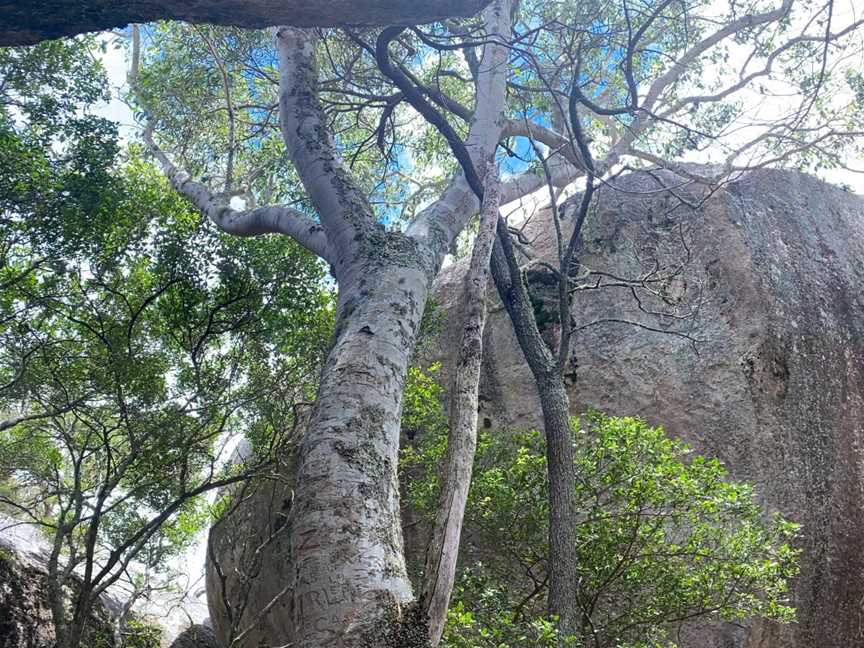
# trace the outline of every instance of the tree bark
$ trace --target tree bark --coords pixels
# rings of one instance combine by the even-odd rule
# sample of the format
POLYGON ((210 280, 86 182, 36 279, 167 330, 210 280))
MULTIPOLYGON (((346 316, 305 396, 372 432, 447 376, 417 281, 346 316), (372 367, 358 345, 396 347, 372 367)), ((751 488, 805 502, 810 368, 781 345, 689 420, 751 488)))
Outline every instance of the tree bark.
POLYGON ((486 319, 486 288, 489 272, 489 264, 499 212, 499 190, 497 174, 491 164, 486 179, 479 229, 465 282, 463 303, 466 309, 451 396, 448 442, 442 491, 438 506, 433 534, 427 553, 424 574, 424 587, 421 598, 428 621, 429 641, 432 646, 437 646, 442 636, 455 577, 464 513, 471 481, 477 437, 477 405, 483 346, 482 340, 486 319))
MULTIPOLYGON (((339 286, 336 329, 313 411, 287 480, 295 485, 293 504, 286 520, 287 556, 273 567, 258 596, 267 601, 287 587, 285 618, 291 619, 268 637, 268 644, 298 648, 389 646, 428 646, 427 630, 406 574, 399 516, 397 468, 402 395, 408 364, 431 282, 453 240, 479 206, 464 178, 456 175, 438 200, 418 214, 403 234, 384 230, 363 191, 343 163, 318 97, 315 32, 285 25, 275 31, 280 73, 280 124, 287 152, 321 221, 314 224, 291 208, 271 206, 239 213, 224 204, 206 188, 175 167, 150 139, 149 144, 175 188, 191 199, 219 227, 241 235, 285 233, 328 261, 339 286)), ((484 64, 478 75, 476 108, 465 144, 474 161, 491 159, 499 140, 506 90, 507 39, 510 27, 509 4, 499 1, 483 13, 487 33, 498 37, 484 46, 484 64)))
POLYGON ((405 567, 401 534, 397 469, 402 392, 409 359, 433 274, 424 265, 413 241, 402 234, 380 232, 380 236, 362 246, 366 251, 341 280, 335 340, 325 368, 309 427, 300 444, 295 504, 290 517, 290 555, 294 583, 291 596, 295 646, 299 648, 381 645, 369 642, 382 635, 382 628, 398 626, 413 598, 405 567))
MULTIPOLYGON (((317 94, 314 49, 311 34, 292 28, 280 28, 276 37, 281 73, 280 113, 282 130, 289 154, 318 212, 327 237, 340 294, 334 344, 325 367, 308 431, 301 442, 295 504, 291 515, 290 542, 294 585, 292 593, 295 645, 301 648, 332 646, 424 646, 428 644, 423 615, 418 613, 406 573, 399 515, 397 468, 402 395, 408 364, 431 282, 442 263, 444 252, 477 205, 463 179, 456 177, 440 199, 417 217, 405 234, 385 231, 341 161, 324 124, 317 94)), ((500 135, 505 96, 506 46, 493 42, 485 47, 474 118, 465 145, 478 162, 491 158, 500 135)), ((498 1, 483 14, 487 33, 507 37, 510 24, 508 7, 498 1)))
POLYGON ((574 504, 575 490, 575 472, 573 443, 570 428, 569 400, 562 377, 557 372, 537 382, 543 416, 546 450, 550 508, 549 525, 549 542, 550 578, 548 604, 550 614, 557 616, 559 633, 564 637, 575 635, 578 629, 578 612, 576 604, 578 591, 578 566, 574 557, 574 547, 577 519, 577 512, 574 504))
POLYGON ((578 590, 578 575, 573 553, 573 546, 578 520, 574 501, 575 477, 574 454, 569 425, 569 400, 562 375, 552 354, 543 340, 537 327, 530 298, 506 226, 499 220, 498 235, 493 253, 491 267, 495 284, 512 324, 521 349, 534 378, 540 397, 543 414, 546 443, 550 514, 549 535, 549 562, 550 580, 548 602, 549 613, 558 617, 558 628, 562 638, 575 634, 578 627, 578 614, 574 604, 578 590))
POLYGON ((326 27, 342 25, 365 25, 420 24, 452 17, 475 15, 490 0, 429 0, 420 4, 401 0, 217 0, 194 1, 184 0, 39 0, 24 2, 17 0, 1 0, 0 5, 0 46, 29 45, 45 40, 87 32, 120 28, 132 23, 145 23, 160 20, 181 20, 193 23, 204 23, 252 28, 260 28, 284 24, 305 27, 326 27))

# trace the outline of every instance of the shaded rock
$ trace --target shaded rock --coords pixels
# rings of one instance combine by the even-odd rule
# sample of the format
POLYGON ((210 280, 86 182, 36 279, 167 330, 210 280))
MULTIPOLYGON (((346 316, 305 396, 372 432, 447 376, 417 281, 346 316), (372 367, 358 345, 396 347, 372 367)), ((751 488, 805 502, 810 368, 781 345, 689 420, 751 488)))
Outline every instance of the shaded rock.
MULTIPOLYGON (((20 556, 7 547, 0 547, 0 648, 48 648, 54 645, 55 636, 46 582, 47 571, 31 558, 20 556)), ((109 612, 104 605, 97 604, 94 608, 82 645, 96 647, 113 645, 113 626, 109 612)))
POLYGON ((291 572, 285 565, 290 561, 288 529, 285 524, 292 500, 291 489, 277 482, 251 483, 247 489, 234 491, 228 513, 210 529, 205 573, 208 606, 212 625, 218 640, 225 645, 244 632, 244 646, 279 645, 294 631, 290 591, 285 590, 284 575, 291 572))
MULTIPOLYGON (((226 509, 211 528, 208 536, 205 569, 206 592, 210 619, 217 641, 227 646, 239 635, 243 635, 243 646, 280 645, 294 631, 290 591, 285 589, 284 576, 290 572, 289 530, 287 524, 293 500, 293 491, 290 484, 275 480, 255 480, 236 485, 218 494, 226 509)), ((236 464, 247 458, 252 451, 245 441, 234 450, 231 462, 236 464)))
MULTIPOLYGON (((40 648, 53 646, 54 634, 45 581, 48 573, 49 545, 35 527, 0 514, 0 648, 40 648)), ((158 630, 161 635, 161 645, 167 648, 178 634, 192 622, 199 623, 207 618, 206 604, 185 593, 160 589, 135 602, 130 617, 140 624, 158 630)), ((120 583, 115 583, 102 595, 93 615, 93 626, 87 640, 82 644, 82 648, 107 648, 113 645, 116 621, 124 612, 124 605, 130 595, 120 583)), ((134 566, 129 571, 134 574, 134 566)))
POLYGON ((13 553, 6 549, 0 549, 0 648, 33 648, 52 645, 54 637, 50 607, 43 593, 44 583, 44 573, 37 570, 27 563, 17 560, 13 553))
POLYGON ((171 648, 224 648, 217 639, 214 630, 204 625, 192 625, 179 635, 171 645, 171 648))
MULTIPOLYGON (((621 191, 602 189, 579 255, 583 285, 642 277, 655 294, 640 291, 641 305, 626 286, 577 291, 570 324, 577 329, 567 372, 573 414, 594 408, 616 415, 639 415, 690 443, 697 452, 720 458, 735 478, 752 482, 765 507, 803 525, 801 573, 792 584, 792 602, 798 609, 798 624, 751 622, 684 639, 681 647, 794 648, 864 646, 864 514, 864 199, 797 172, 762 171, 749 174, 708 197, 691 188, 659 193, 656 179, 637 174, 615 180, 621 191), (656 330, 647 330, 623 321, 638 322, 656 330)), ((505 311, 493 303, 486 331, 480 421, 493 430, 540 425, 540 404, 505 311)), ((543 211, 528 224, 524 233, 539 256, 551 259, 555 248, 549 213, 543 211)), ((459 333, 457 317, 445 317, 439 344, 444 386, 449 383, 459 333)), ((446 314, 457 307, 462 265, 447 269, 437 281, 436 298, 446 314)), ((554 296, 532 277, 536 307, 554 313, 554 296)), ((543 337, 555 342, 559 323, 550 317, 543 337)))

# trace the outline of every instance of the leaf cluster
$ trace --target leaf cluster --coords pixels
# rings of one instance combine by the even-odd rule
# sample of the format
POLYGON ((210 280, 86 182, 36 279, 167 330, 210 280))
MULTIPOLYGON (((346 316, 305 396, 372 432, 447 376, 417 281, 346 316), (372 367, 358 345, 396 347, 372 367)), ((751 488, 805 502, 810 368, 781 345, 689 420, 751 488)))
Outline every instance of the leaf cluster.
MULTIPOLYGON (((578 479, 575 495, 581 523, 572 544, 580 577, 578 594, 572 604, 578 608, 582 622, 582 635, 570 638, 571 645, 640 648, 671 645, 681 625, 703 619, 742 621, 755 616, 790 623, 796 616, 787 599, 787 580, 796 574, 799 551, 792 546, 799 526, 765 511, 757 502, 751 485, 732 480, 719 461, 694 455, 687 446, 637 418, 616 418, 593 413, 571 423, 578 479)), ((548 490, 544 439, 539 432, 481 434, 466 514, 462 549, 465 564, 455 594, 444 645, 507 646, 545 645, 543 620, 548 577, 548 490)), ((438 485, 434 470, 446 452, 446 438, 439 434, 428 437, 412 458, 426 467, 426 477, 410 485, 411 504, 431 514, 437 502, 438 485)))
POLYGON ((86 38, 0 53, 5 84, 0 92, 0 320, 0 508, 43 529, 62 559, 53 576, 62 584, 75 573, 84 574, 74 622, 86 622, 86 601, 120 579, 132 579, 132 565, 151 573, 168 570, 208 520, 203 494, 265 470, 292 439, 297 404, 311 399, 332 326, 332 300, 321 263, 286 237, 240 239, 221 234, 171 189, 161 173, 142 158, 136 146, 121 150, 115 125, 85 116, 104 95, 105 79, 86 38), (231 438, 245 434, 256 451, 248 464, 227 466, 231 438))

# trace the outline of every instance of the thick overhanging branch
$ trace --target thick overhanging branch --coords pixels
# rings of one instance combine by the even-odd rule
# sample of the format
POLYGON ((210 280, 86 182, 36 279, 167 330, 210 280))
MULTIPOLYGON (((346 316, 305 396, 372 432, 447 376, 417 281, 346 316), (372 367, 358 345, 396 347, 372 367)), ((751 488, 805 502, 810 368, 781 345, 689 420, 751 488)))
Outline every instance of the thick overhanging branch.
POLYGON ((575 154, 569 138, 551 128, 530 122, 526 119, 511 119, 506 120, 502 134, 502 139, 515 136, 521 136, 545 145, 564 156, 572 164, 580 167, 584 165, 579 156, 575 154))
MULTIPOLYGON (((524 197, 548 185, 545 178, 539 175, 524 173, 510 179, 502 185, 501 203, 505 204, 524 197)), ((571 164, 561 157, 550 159, 549 164, 551 184, 557 188, 563 188, 585 175, 584 170, 571 164)))
POLYGON ((273 205, 246 211, 235 210, 218 198, 203 184, 194 180, 185 172, 177 167, 153 141, 150 127, 144 131, 144 140, 151 152, 159 162, 172 187, 179 193, 191 200, 196 207, 223 231, 229 234, 246 237, 273 233, 288 235, 309 251, 332 263, 332 256, 326 235, 321 225, 298 211, 287 206, 273 205))
MULTIPOLYGON (((332 264, 334 256, 325 232, 320 224, 296 210, 286 206, 274 205, 243 211, 233 209, 226 202, 224 197, 215 195, 207 186, 192 179, 190 175, 175 165, 167 155, 158 147, 153 138, 153 124, 148 121, 142 135, 145 144, 161 166, 172 187, 187 198, 220 229, 229 234, 246 237, 267 234, 286 234, 306 249, 332 264)), ((138 80, 141 52, 140 31, 135 24, 132 29, 132 58, 128 81, 134 94, 139 95, 138 80)))
POLYGON ((490 0, 428 0, 424 2, 408 2, 400 0, 209 0, 194 2, 186 0, 39 0, 0 0, 0 46, 29 45, 45 40, 87 32, 123 27, 131 23, 143 23, 161 20, 180 20, 192 23, 204 23, 251 28, 260 28, 285 24, 306 27, 326 27, 342 25, 415 25, 460 16, 467 17, 478 13, 490 0))

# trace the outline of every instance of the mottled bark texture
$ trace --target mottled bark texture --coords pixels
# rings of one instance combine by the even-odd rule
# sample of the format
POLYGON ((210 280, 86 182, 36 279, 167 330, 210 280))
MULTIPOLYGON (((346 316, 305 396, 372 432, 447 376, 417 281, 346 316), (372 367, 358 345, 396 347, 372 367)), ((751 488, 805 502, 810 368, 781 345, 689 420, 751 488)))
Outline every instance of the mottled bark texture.
MULTIPOLYGON (((191 198, 220 228, 229 223, 241 232, 249 224, 287 233, 329 261, 339 287, 335 334, 311 416, 294 460, 283 470, 283 491, 275 498, 281 510, 290 501, 280 523, 280 540, 265 546, 262 571, 247 595, 256 602, 242 623, 217 617, 234 613, 207 589, 217 635, 233 625, 243 630, 273 601, 261 626, 248 632, 239 645, 288 645, 305 648, 425 645, 425 622, 414 599, 406 573, 401 531, 397 471, 402 392, 409 360, 431 283, 452 241, 479 206, 463 177, 455 177, 440 198, 417 216, 404 233, 387 231, 378 222, 365 196, 339 157, 318 100, 314 33, 301 29, 281 26, 275 34, 280 70, 280 123, 288 154, 320 218, 320 227, 311 229, 296 215, 277 208, 262 219, 262 211, 233 212, 218 204, 203 186, 174 171, 166 155, 162 161, 175 188, 191 198)), ((492 42, 486 45, 479 75, 475 115, 465 143, 475 161, 491 159, 500 136, 504 100, 506 47, 492 42)), ((509 6, 500 0, 483 13, 487 34, 509 35, 509 6)), ((230 565, 233 559, 225 543, 216 542, 215 561, 230 565)), ((224 571, 224 591, 237 591, 230 568, 224 571)), ((247 519, 254 524, 271 524, 267 516, 253 515, 247 519)), ((249 532, 267 536, 257 527, 249 532)))
MULTIPOLYGON (((682 285, 669 286, 687 300, 702 299, 701 312, 690 333, 701 341, 696 355, 689 340, 609 321, 577 331, 571 360, 579 366, 567 385, 573 415, 594 407, 614 415, 640 415, 690 443, 695 451, 722 459, 736 479, 750 480, 767 508, 803 524, 801 574, 792 582, 791 601, 798 609, 798 623, 786 625, 751 620, 738 625, 691 628, 680 644, 702 648, 803 648, 863 646, 864 547, 864 469, 864 296, 864 199, 796 172, 760 171, 751 173, 715 194, 697 211, 680 204, 672 195, 656 192, 657 183, 645 174, 615 179, 625 191, 599 190, 596 216, 587 224, 579 262, 620 277, 638 273, 658 257, 663 263, 682 256, 682 231, 691 259, 682 285)), ((491 429, 541 425, 541 403, 506 314, 492 307, 486 329, 480 416, 491 429)), ((576 292, 571 312, 578 326, 611 319, 639 320, 645 316, 622 289, 576 292)), ((462 266, 444 272, 434 293, 444 312, 441 342, 444 381, 448 379, 455 359, 452 351, 459 334, 448 315, 461 291, 462 266)), ((555 261, 555 233, 548 218, 535 217, 526 235, 541 258, 555 261)), ((699 197, 694 191, 675 191, 692 201, 699 197)))
POLYGON ((499 234, 493 254, 491 269, 498 293, 515 331, 518 345, 534 379, 534 386, 527 388, 540 397, 543 428, 545 436, 549 487, 549 583, 548 612, 558 618, 558 628, 562 638, 575 635, 578 628, 578 613, 575 604, 579 577, 572 545, 579 519, 574 504, 575 478, 574 454, 569 423, 569 399, 564 384, 564 377, 556 359, 544 340, 538 326, 533 306, 511 241, 505 229, 499 224, 499 234))
POLYGON ((490 0, 430 0, 420 3, 401 0, 29 0, 2 0, 0 4, 0 46, 29 45, 45 40, 87 32, 121 28, 131 23, 145 23, 160 20, 176 20, 251 28, 261 28, 283 24, 305 27, 325 27, 343 25, 364 25, 419 24, 452 17, 467 17, 479 12, 490 0))
MULTIPOLYGON (((337 335, 325 369, 310 427, 301 444, 295 504, 289 520, 290 558, 294 576, 291 611, 297 646, 364 645, 357 638, 374 635, 389 610, 397 617, 413 597, 405 569, 399 513, 397 469, 401 400, 406 368, 426 299, 429 276, 422 268, 408 266, 410 256, 394 266, 393 250, 381 249, 382 260, 364 264, 337 315, 337 335)), ((393 235, 394 242, 405 237, 393 235)))
POLYGON ((432 646, 438 645, 442 636, 455 577, 464 513, 471 480, 477 437, 477 403, 483 347, 482 339, 486 318, 486 288, 488 281, 490 260, 499 213, 500 187, 495 169, 487 174, 478 233, 474 243, 470 264, 464 280, 462 330, 454 378, 450 393, 449 432, 442 487, 431 541, 428 548, 424 572, 424 586, 421 598, 428 621, 429 641, 432 646))

